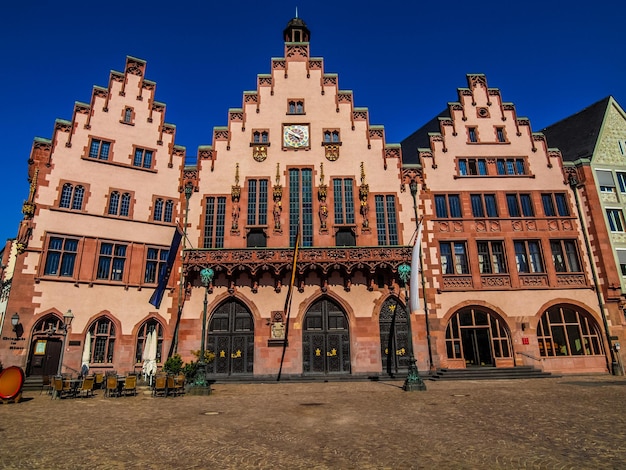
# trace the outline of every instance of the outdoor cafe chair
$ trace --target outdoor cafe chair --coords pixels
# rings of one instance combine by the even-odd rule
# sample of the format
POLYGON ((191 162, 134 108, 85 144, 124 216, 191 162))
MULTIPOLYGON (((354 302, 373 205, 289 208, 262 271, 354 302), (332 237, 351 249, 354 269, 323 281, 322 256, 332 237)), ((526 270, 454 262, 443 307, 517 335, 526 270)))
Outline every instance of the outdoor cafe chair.
POLYGON ((154 385, 152 392, 152 396, 157 396, 161 395, 165 397, 167 394, 167 377, 164 375, 156 375, 154 385))
POLYGON ((76 389, 71 378, 65 378, 65 376, 62 380, 62 391, 65 396, 69 396, 74 397, 76 396, 76 389))
POLYGON ((111 397, 112 396, 119 396, 118 381, 117 377, 114 375, 108 375, 106 378, 106 385, 105 396, 111 397))
POLYGON ((185 382, 185 378, 184 374, 180 374, 175 377, 174 378, 174 388, 173 393, 176 395, 183 395, 185 392, 184 386, 185 382))
POLYGON ((127 375, 124 380, 124 384, 122 390, 122 394, 126 395, 132 393, 134 397, 135 394, 136 396, 136 392, 137 376, 135 375, 127 375))
POLYGON ((81 385, 77 390, 77 394, 81 395, 82 396, 89 397, 89 395, 94 396, 94 391, 93 393, 94 385, 94 377, 88 377, 83 380, 81 385))
POLYGON ((100 373, 96 373, 94 377, 95 378, 94 383, 94 388, 100 389, 103 388, 104 380, 104 374, 100 373))
POLYGON ((55 398, 55 396, 61 398, 63 394, 63 382, 61 378, 53 377, 52 378, 52 383, 53 389, 52 398, 55 398))

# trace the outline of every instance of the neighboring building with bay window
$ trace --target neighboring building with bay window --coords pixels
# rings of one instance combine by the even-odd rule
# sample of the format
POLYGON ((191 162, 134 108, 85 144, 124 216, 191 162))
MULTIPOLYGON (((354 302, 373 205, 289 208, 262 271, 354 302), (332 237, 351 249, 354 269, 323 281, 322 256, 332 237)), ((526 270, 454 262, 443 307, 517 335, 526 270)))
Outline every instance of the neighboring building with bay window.
POLYGON ((626 209, 626 113, 613 97, 609 96, 570 116, 542 130, 551 147, 557 147, 561 152, 570 183, 574 186, 582 208, 590 245, 596 264, 598 289, 601 293, 608 325, 610 329, 614 360, 618 360, 616 345, 625 340, 626 318, 624 313, 626 306, 626 224, 624 216, 626 209))
POLYGON ((570 372, 606 372, 611 361, 603 319, 593 287, 593 278, 574 198, 557 151, 549 149, 544 135, 531 132, 529 119, 517 117, 513 104, 504 102, 498 89, 488 87, 485 75, 468 75, 468 88, 458 89, 458 102, 450 103, 447 109, 402 142, 404 174, 415 176, 420 185, 417 197, 424 224, 425 311, 419 312, 418 324, 429 322, 431 341, 420 343, 420 356, 431 355, 434 367, 461 368, 475 366, 510 367, 528 365, 547 371, 570 372))

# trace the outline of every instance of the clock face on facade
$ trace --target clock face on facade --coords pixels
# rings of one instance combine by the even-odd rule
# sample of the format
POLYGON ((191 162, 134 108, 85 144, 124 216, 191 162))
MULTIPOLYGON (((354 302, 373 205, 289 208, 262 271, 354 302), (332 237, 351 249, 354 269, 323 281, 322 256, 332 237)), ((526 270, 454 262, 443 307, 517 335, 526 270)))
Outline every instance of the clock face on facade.
POLYGON ((293 148, 301 148, 309 146, 309 129, 308 125, 284 125, 283 130, 283 143, 284 147, 293 148))

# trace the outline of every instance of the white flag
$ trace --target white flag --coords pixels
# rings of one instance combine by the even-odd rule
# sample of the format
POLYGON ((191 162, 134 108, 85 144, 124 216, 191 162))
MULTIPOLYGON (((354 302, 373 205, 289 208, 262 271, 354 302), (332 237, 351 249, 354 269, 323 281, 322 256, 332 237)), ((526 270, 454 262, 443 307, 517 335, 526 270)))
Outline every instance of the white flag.
POLYGON ((421 269, 420 260, 420 252, 422 237, 422 230, 423 224, 419 224, 418 231, 412 253, 410 283, 410 313, 420 309, 419 296, 419 278, 421 269))

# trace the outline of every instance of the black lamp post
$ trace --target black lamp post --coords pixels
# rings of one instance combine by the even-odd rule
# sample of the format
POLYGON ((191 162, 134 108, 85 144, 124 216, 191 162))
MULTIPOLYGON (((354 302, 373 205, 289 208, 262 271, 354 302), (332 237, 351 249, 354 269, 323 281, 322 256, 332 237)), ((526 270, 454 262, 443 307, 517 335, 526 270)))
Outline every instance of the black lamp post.
POLYGON ((61 376, 62 372, 63 359, 68 331, 74 318, 74 316, 70 308, 63 316, 64 323, 59 327, 63 335, 62 343, 62 347, 60 355, 57 373, 58 376, 61 376))
POLYGON ((211 282, 214 276, 214 271, 210 268, 205 268, 200 271, 201 282, 205 288, 203 305, 202 326, 201 347, 198 362, 198 367, 195 382, 196 387, 207 387, 208 383, 207 378, 205 355, 206 347, 205 348, 207 314, 208 298, 208 293, 211 282))
MULTIPOLYGON (((413 342, 410 306, 407 310, 408 312, 407 319, 409 342, 408 340, 409 358, 409 369, 403 388, 406 391, 426 391, 426 386, 419 374, 413 350, 413 342)), ((411 268, 408 264, 404 263, 398 267, 399 276, 405 286, 405 294, 407 307, 409 304, 409 295, 408 284, 410 277, 411 268)), ((417 295, 417 293, 413 293, 413 295, 417 295)))

